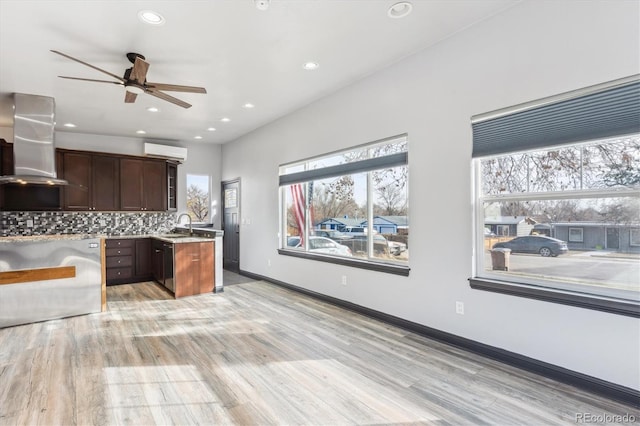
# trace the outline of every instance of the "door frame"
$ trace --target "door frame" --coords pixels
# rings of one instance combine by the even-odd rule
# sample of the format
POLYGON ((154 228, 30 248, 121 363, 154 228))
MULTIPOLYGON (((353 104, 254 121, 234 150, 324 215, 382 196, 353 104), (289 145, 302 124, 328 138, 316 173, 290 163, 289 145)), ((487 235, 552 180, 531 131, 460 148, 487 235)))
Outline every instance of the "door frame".
MULTIPOLYGON (((235 178, 221 181, 221 190, 220 190, 222 210, 221 219, 221 227, 224 232, 225 228, 225 199, 224 188, 226 184, 230 184, 237 183, 239 192, 237 200, 238 206, 238 233, 238 272, 240 272, 240 235, 241 213, 242 203, 240 197, 242 193, 241 184, 241 180, 240 176, 235 178)), ((224 264, 224 257, 223 259, 223 266, 224 264)), ((223 251, 223 257, 224 255, 224 249, 223 251)), ((224 241, 224 235, 223 238, 224 241)))

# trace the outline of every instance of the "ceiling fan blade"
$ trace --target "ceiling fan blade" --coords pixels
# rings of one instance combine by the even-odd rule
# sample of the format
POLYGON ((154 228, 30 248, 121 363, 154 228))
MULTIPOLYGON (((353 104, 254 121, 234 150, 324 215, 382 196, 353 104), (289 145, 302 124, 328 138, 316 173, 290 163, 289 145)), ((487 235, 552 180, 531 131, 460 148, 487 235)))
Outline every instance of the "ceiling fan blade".
POLYGON ((181 100, 171 96, 165 93, 155 90, 147 90, 146 93, 148 94, 164 100, 185 108, 190 108, 192 105, 185 102, 181 100))
POLYGON ((70 56, 55 50, 51 50, 51 52, 55 53, 62 56, 77 62, 108 75, 124 83, 127 80, 125 80, 121 77, 97 67, 70 56))
POLYGON ((63 76, 58 76, 59 78, 77 80, 93 82, 106 83, 108 83, 122 86, 124 84, 121 82, 117 82, 105 80, 92 79, 82 78, 63 76))
POLYGON ((158 83, 146 83, 146 86, 151 89, 161 90, 168 91, 185 92, 194 93, 200 93, 207 94, 206 89, 202 87, 188 86, 168 84, 158 83))
POLYGON ((136 80, 140 85, 144 84, 146 77, 147 71, 148 73, 149 64, 138 56, 135 60, 130 76, 131 80, 136 80))
POLYGON ((137 94, 127 91, 125 93, 125 103, 134 103, 137 97, 137 94))

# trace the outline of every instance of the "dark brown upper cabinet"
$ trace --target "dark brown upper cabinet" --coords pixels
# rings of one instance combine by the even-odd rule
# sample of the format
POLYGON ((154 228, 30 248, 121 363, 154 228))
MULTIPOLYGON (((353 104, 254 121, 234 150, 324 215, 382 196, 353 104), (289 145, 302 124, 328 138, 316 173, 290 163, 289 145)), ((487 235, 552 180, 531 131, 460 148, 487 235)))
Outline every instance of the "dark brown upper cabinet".
MULTIPOLYGON (((177 163, 166 160, 78 150, 56 149, 56 167, 58 176, 68 181, 68 185, 60 186, 8 184, 0 185, 0 211, 33 211, 56 210, 83 211, 160 211, 175 210, 177 206, 177 163)), ((0 138, 0 172, 4 175, 13 174, 13 145, 0 138)))
POLYGON ((68 210, 97 211, 115 211, 120 210, 120 187, 119 183, 120 177, 119 168, 120 164, 119 157, 85 152, 63 151, 63 176, 69 183, 64 189, 64 198, 63 209, 68 210))
POLYGON ((172 211, 177 211, 177 163, 173 162, 167 162, 167 210, 172 211))
POLYGON ((162 160, 144 159, 122 158, 120 161, 120 191, 121 209, 127 211, 167 211, 167 176, 166 161, 162 160))

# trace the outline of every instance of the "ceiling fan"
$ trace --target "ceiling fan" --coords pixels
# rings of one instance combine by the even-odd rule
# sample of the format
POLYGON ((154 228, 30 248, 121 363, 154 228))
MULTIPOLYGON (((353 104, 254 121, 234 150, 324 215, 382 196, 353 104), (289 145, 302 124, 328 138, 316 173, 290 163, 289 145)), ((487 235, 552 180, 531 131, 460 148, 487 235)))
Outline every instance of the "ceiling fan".
POLYGON ((147 82, 146 75, 149 68, 149 63, 145 61, 145 57, 138 53, 127 53, 126 56, 133 66, 127 69, 122 77, 60 52, 55 50, 50 50, 52 52, 87 66, 115 78, 117 81, 101 80, 82 78, 63 76, 58 76, 61 78, 94 82, 116 84, 124 87, 126 91, 125 96, 125 103, 131 103, 135 102, 137 95, 145 93, 185 108, 190 108, 192 105, 165 93, 162 91, 173 91, 178 92, 201 93, 206 94, 206 88, 199 87, 147 82))

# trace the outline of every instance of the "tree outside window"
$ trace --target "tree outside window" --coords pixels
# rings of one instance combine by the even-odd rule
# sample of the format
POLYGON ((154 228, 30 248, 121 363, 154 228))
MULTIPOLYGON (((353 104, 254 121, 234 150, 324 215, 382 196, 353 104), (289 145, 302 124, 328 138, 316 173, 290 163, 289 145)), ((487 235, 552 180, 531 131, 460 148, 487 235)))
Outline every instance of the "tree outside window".
POLYGON ((210 179, 208 175, 192 175, 188 174, 186 179, 187 185, 187 212, 190 216, 193 222, 208 222, 210 217, 210 204, 209 183, 210 179))

